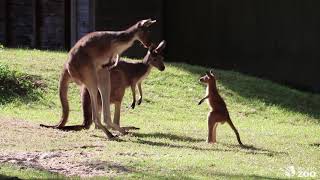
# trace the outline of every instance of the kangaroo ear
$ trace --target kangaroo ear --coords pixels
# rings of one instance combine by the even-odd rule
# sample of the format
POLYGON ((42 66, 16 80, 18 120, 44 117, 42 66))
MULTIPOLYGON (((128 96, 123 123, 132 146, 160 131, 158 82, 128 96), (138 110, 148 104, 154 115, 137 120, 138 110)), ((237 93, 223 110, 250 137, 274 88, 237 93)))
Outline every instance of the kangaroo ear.
POLYGON ((166 45, 166 41, 164 40, 163 39, 155 50, 156 53, 161 53, 165 47, 166 45))
POLYGON ((155 21, 157 20, 147 19, 145 20, 143 20, 139 22, 138 27, 148 27, 157 22, 155 21))
POLYGON ((210 72, 211 75, 214 76, 213 69, 211 69, 210 72))

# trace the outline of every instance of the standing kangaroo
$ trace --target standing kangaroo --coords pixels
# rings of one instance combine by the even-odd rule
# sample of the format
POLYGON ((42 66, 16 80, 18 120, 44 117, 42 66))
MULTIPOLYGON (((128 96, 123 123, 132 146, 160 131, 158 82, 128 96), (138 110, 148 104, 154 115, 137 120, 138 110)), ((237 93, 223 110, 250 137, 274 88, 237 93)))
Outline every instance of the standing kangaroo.
MULTIPOLYGON (((129 62, 120 60, 117 66, 111 70, 111 103, 115 104, 115 109, 113 122, 119 126, 120 126, 120 114, 122 101, 127 87, 131 87, 133 101, 131 107, 134 109, 136 102, 136 87, 138 86, 140 97, 137 103, 139 106, 142 102, 142 82, 149 74, 153 66, 154 67, 161 71, 165 71, 165 66, 163 60, 162 52, 165 46, 165 41, 163 41, 156 47, 151 45, 144 59, 140 62, 129 62)), ((84 124, 90 125, 93 122, 90 122, 91 111, 90 98, 88 91, 85 88, 82 92, 84 120, 84 124)), ((99 102, 99 111, 101 107, 101 102, 99 102)), ((133 128, 135 127, 127 127, 129 128, 133 128)))
MULTIPOLYGON (((154 45, 150 46, 148 51, 142 62, 129 62, 120 60, 116 66, 110 70, 111 80, 111 91, 110 102, 115 104, 115 109, 113 122, 119 126, 120 126, 120 116, 121 104, 127 87, 131 87, 133 97, 133 101, 131 107, 134 108, 136 103, 136 95, 135 97, 136 86, 138 85, 140 96, 137 104, 140 105, 142 101, 142 82, 148 75, 153 67, 156 67, 158 70, 163 71, 165 70, 165 66, 163 60, 162 52, 165 47, 165 41, 162 41, 157 47, 153 46, 154 45)), ((88 90, 84 87, 81 92, 83 113, 84 119, 83 124, 81 125, 65 126, 60 129, 68 131, 71 130, 76 130, 89 129, 92 123, 91 115, 92 113, 90 96, 88 90)), ((98 99, 98 111, 101 112, 101 100, 98 99)), ((136 129, 138 128, 132 127, 126 127, 126 129, 136 129)), ((107 68, 105 71, 108 72, 107 68)), ((111 66, 110 64, 107 66, 111 66)))
POLYGON ((199 105, 204 102, 205 99, 208 99, 208 103, 211 109, 211 112, 209 112, 208 117, 208 143, 215 143, 216 141, 216 129, 218 125, 218 123, 223 123, 227 122, 233 130, 236 135, 238 143, 242 146, 243 146, 238 132, 231 120, 225 103, 222 97, 219 95, 218 90, 216 84, 216 80, 214 75, 211 69, 211 71, 206 73, 206 75, 200 78, 199 81, 203 83, 207 84, 206 95, 198 104, 199 105))
POLYGON ((124 31, 107 31, 93 32, 86 35, 79 40, 68 53, 68 59, 64 66, 60 79, 59 93, 62 106, 62 116, 58 125, 52 126, 42 125, 40 126, 62 129, 65 125, 67 121, 69 113, 69 107, 67 97, 68 85, 71 80, 75 82, 80 86, 85 87, 89 92, 92 108, 92 119, 97 127, 103 130, 108 138, 112 138, 115 136, 109 132, 107 128, 103 126, 98 115, 98 99, 97 99, 99 91, 101 95, 103 114, 105 124, 119 131, 123 134, 126 134, 125 130, 116 125, 111 122, 110 111, 110 72, 103 70, 103 66, 110 63, 112 59, 126 50, 137 40, 141 42, 147 49, 151 44, 149 34, 149 27, 156 22, 149 19, 145 20, 142 20, 124 31))

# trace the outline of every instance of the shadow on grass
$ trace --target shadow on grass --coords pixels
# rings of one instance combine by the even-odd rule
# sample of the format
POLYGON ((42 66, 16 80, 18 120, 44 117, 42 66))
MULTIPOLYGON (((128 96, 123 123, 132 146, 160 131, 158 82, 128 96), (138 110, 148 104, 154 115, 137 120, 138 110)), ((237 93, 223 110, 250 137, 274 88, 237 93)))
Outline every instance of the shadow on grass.
POLYGON ((116 135, 115 137, 110 139, 106 136, 95 135, 91 135, 91 137, 99 138, 103 140, 113 141, 120 142, 125 142, 125 140, 118 138, 121 136, 116 135))
POLYGON ((287 154, 286 152, 278 152, 266 149, 256 147, 252 145, 242 145, 244 146, 236 145, 231 145, 223 143, 218 143, 221 145, 225 146, 226 148, 215 147, 213 144, 212 147, 198 147, 200 146, 196 144, 194 145, 183 145, 165 142, 152 141, 148 140, 144 140, 143 138, 148 138, 148 137, 160 139, 169 139, 172 141, 189 142, 193 143, 200 142, 205 142, 205 140, 203 139, 199 139, 190 137, 174 135, 169 133, 168 134, 164 133, 152 133, 148 134, 144 133, 133 133, 133 136, 138 137, 137 141, 133 141, 133 142, 146 145, 164 147, 183 149, 188 149, 200 151, 211 151, 232 152, 240 152, 238 151, 248 154, 258 154, 273 157, 273 156, 287 154))
POLYGON ((204 148, 196 146, 183 145, 179 145, 170 143, 157 142, 151 141, 141 139, 137 139, 139 140, 135 141, 136 143, 148 145, 152 146, 167 147, 172 148, 185 149, 189 149, 203 151, 232 151, 228 149, 219 150, 212 148, 204 148))
POLYGON ((17 177, 10 176, 2 175, 0 173, 0 179, 3 180, 23 180, 17 177))
MULTIPOLYGON (((262 154, 272 157, 276 155, 288 155, 288 153, 286 152, 279 152, 267 149, 256 147, 252 145, 242 145, 241 148, 247 151, 243 151, 247 154, 262 154)), ((222 144, 225 146, 229 147, 230 148, 236 148, 240 147, 238 145, 234 145, 221 143, 222 144)))
POLYGON ((320 148, 320 143, 312 143, 314 144, 310 144, 310 146, 320 148))
MULTIPOLYGON (((145 133, 131 132, 132 136, 140 138, 146 138, 151 137, 149 138, 165 139, 169 139, 173 141, 191 142, 205 142, 205 139, 195 138, 183 136, 181 136, 169 133, 162 133, 158 132, 154 133, 145 133)), ((90 136, 102 139, 108 139, 104 136, 96 135, 92 135, 90 136)), ((117 137, 118 138, 111 139, 111 140, 119 142, 124 142, 124 140, 117 137)))
POLYGON ((192 142, 204 142, 205 140, 206 139, 194 138, 190 137, 182 136, 177 135, 168 133, 161 133, 158 132, 154 133, 132 133, 133 136, 141 138, 151 137, 152 138, 160 138, 169 139, 173 141, 177 141, 192 142))
MULTIPOLYGON (((272 82, 268 80, 263 80, 248 76, 244 75, 240 73, 229 71, 215 71, 218 79, 217 81, 225 87, 235 92, 241 96, 250 99, 255 99, 259 100, 263 102, 267 105, 276 105, 286 109, 290 111, 299 112, 308 115, 313 118, 320 119, 320 95, 303 92, 280 85, 272 82)), ((185 64, 175 63, 169 63, 174 67, 188 71, 194 75, 198 75, 199 77, 205 73, 209 68, 205 68, 198 66, 193 66, 185 64)))

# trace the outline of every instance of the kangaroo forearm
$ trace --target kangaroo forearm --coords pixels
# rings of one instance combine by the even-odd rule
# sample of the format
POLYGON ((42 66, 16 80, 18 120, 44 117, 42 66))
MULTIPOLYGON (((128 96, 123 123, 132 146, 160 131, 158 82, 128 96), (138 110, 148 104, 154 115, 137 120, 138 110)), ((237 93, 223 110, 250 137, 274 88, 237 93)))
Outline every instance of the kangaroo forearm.
POLYGON ((132 84, 131 87, 132 94, 132 98, 133 98, 131 106, 133 110, 135 108, 136 98, 136 84, 132 84))
POLYGON ((142 92, 141 81, 138 85, 138 86, 140 97, 138 101, 138 105, 140 105, 142 102, 142 96, 143 96, 142 92))
POLYGON ((209 97, 207 96, 203 98, 199 101, 198 105, 202 104, 204 101, 205 100, 209 97))

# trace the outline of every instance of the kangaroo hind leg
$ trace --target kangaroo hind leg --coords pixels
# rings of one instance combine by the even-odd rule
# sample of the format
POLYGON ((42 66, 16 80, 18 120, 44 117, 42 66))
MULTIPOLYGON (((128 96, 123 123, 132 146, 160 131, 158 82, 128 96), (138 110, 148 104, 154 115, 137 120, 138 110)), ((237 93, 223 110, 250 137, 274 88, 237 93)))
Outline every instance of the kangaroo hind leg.
POLYGON ((118 131, 122 134, 126 134, 127 133, 124 129, 120 128, 120 126, 116 124, 112 123, 111 119, 110 104, 110 97, 111 87, 110 72, 102 69, 102 70, 99 71, 98 78, 98 85, 99 91, 101 95, 102 105, 102 109, 104 121, 107 126, 108 127, 112 128, 118 131))
POLYGON ((216 143, 216 126, 217 122, 216 120, 213 112, 209 112, 208 117, 208 137, 207 141, 208 143, 212 143, 212 144, 216 143))
POLYGON ((97 74, 95 68, 89 66, 82 72, 86 74, 82 77, 85 77, 84 82, 83 82, 89 93, 91 102, 92 115, 92 119, 96 126, 97 127, 100 129, 102 129, 109 139, 114 138, 114 137, 107 128, 102 125, 100 118, 98 115, 98 79, 97 74))

